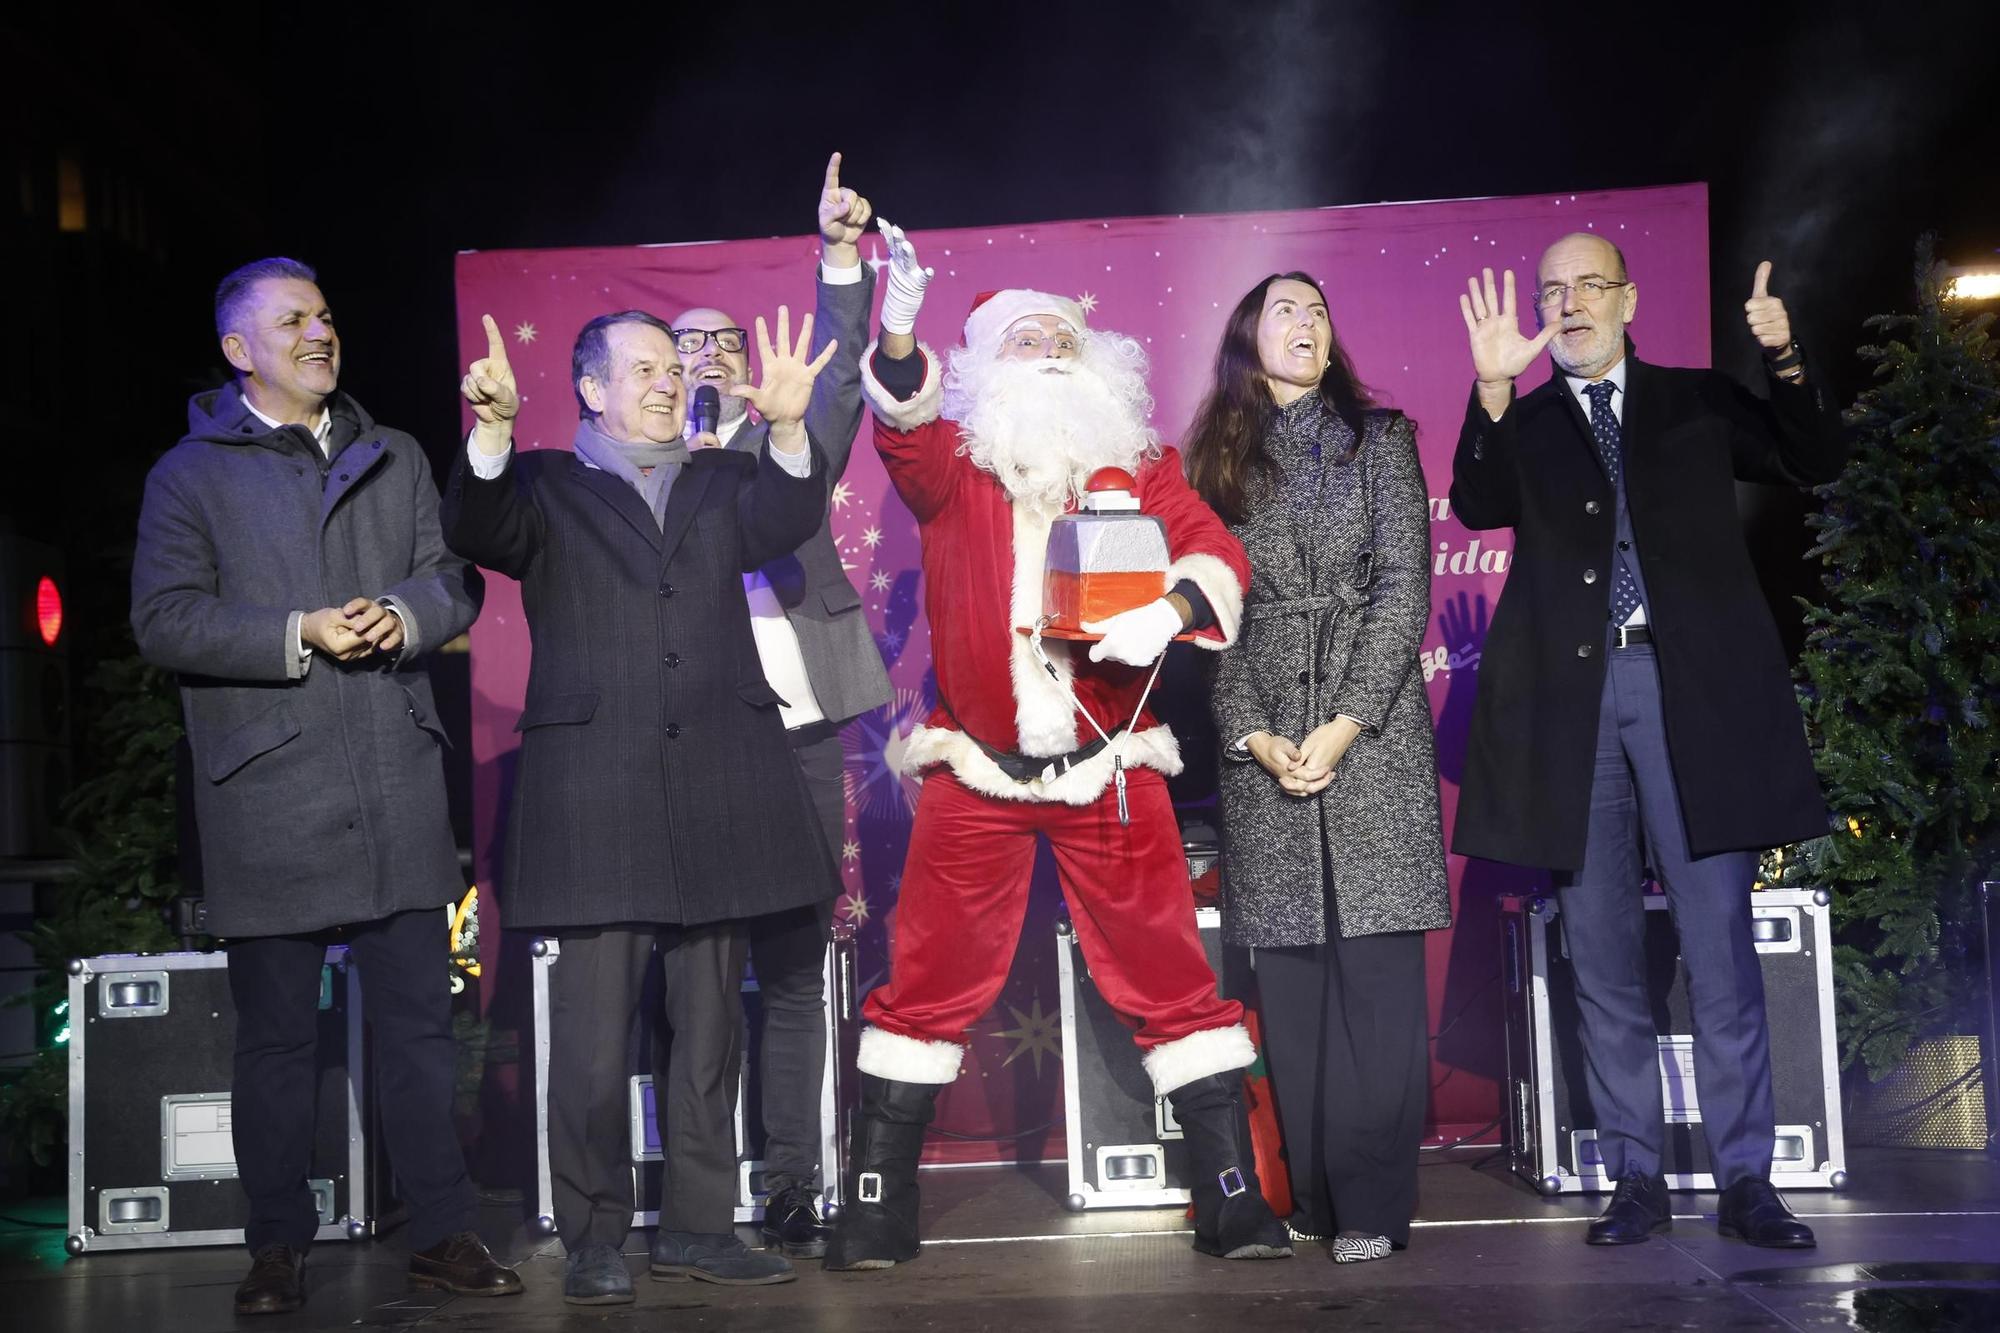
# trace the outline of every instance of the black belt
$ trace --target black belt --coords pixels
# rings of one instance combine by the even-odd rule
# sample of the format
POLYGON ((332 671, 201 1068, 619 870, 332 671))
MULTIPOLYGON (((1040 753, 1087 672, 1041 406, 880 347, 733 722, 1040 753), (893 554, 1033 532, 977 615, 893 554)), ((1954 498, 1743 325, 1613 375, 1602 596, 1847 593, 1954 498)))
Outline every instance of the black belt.
POLYGON ((1611 643, 1614 648, 1619 648, 1652 643, 1652 636, 1648 625, 1613 627, 1611 631, 1611 643))
POLYGON ((1060 776, 1074 766, 1091 758, 1104 749, 1106 741, 1101 737, 1067 753, 1054 756, 1033 756, 1001 750, 986 743, 970 732, 956 716, 948 703, 940 696, 939 705, 963 735, 969 739, 1012 780, 1024 784, 1042 776, 1053 767, 1056 772, 1051 776, 1060 776))
POLYGON ((787 738, 791 747, 796 750, 802 749, 839 735, 841 724, 823 718, 788 729, 787 738))

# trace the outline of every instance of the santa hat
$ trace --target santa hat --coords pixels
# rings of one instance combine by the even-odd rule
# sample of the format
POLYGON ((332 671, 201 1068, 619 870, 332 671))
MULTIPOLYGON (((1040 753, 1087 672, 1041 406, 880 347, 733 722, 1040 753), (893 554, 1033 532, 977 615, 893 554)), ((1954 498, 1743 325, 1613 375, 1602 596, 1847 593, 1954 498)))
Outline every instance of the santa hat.
POLYGON ((986 354, 997 354, 1003 334, 1022 319, 1040 315, 1054 316, 1068 323, 1079 335, 1088 331, 1083 309, 1073 300, 1030 289, 1006 289, 980 293, 974 301, 964 327, 964 337, 967 347, 986 354))

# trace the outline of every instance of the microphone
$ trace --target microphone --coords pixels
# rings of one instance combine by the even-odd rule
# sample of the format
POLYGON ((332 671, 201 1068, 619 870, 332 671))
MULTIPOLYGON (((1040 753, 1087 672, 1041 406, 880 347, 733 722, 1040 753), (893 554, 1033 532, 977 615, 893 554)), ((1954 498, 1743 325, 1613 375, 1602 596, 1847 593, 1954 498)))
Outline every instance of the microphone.
POLYGON ((712 433, 716 431, 720 413, 719 395, 713 384, 704 384, 696 389, 692 398, 691 419, 693 433, 697 435, 704 432, 712 433))

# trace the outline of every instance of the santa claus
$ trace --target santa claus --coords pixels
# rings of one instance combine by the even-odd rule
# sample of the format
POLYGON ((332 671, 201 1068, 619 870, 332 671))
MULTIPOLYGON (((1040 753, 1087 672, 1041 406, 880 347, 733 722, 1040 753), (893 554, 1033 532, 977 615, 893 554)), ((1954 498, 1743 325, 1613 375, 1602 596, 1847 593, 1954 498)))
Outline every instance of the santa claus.
POLYGON ((939 1088, 957 1078, 968 1030, 998 998, 1018 944, 1038 837, 1049 840, 1084 960, 1107 1003, 1131 1018, 1153 1088, 1171 1101, 1190 1153, 1197 1251, 1235 1259, 1289 1256, 1290 1236, 1266 1205, 1255 1174, 1240 1074, 1256 1057, 1237 1002, 1221 999, 1199 940, 1179 831, 1164 780, 1182 767, 1175 738, 1143 706, 1158 658, 1176 634, 1217 650, 1234 640, 1249 570, 1242 547, 1185 481, 1178 455, 1150 430, 1145 352, 1134 339, 1091 329, 1076 302, 1027 289, 982 296, 964 325, 964 343, 942 360, 910 333, 930 275, 899 228, 883 225, 891 253, 879 341, 863 360, 863 387, 875 414, 874 438, 894 486, 919 523, 938 704, 907 746, 906 768, 924 777, 897 908, 889 983, 868 996, 859 1053, 861 1100, 850 1157, 848 1199, 825 1255, 828 1269, 881 1269, 919 1254, 917 1159, 939 1088), (1076 504, 1087 478, 1107 465, 1133 474, 1140 508, 1163 524, 1170 560, 1163 597, 1090 625, 1095 642, 1064 642, 1023 633, 1041 616, 1045 550, 1052 522, 1076 504))

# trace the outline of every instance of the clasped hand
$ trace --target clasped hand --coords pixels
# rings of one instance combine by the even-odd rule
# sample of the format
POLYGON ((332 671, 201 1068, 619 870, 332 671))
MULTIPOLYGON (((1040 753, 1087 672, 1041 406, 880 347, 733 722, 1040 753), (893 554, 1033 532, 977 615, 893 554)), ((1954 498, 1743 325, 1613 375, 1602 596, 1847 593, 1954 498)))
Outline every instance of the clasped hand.
POLYGON ((1264 732, 1253 733, 1245 742, 1251 756, 1275 779, 1282 790, 1289 794, 1302 797, 1316 795, 1330 783, 1338 765, 1360 732, 1359 724, 1345 717, 1339 717, 1309 733, 1302 744, 1295 744, 1287 738, 1264 732))
POLYGON ((366 597, 355 597, 340 608, 324 608, 303 615, 300 625, 300 636, 303 643, 338 661, 352 661, 372 653, 391 654, 402 648, 405 641, 404 628, 400 617, 377 601, 366 597))

